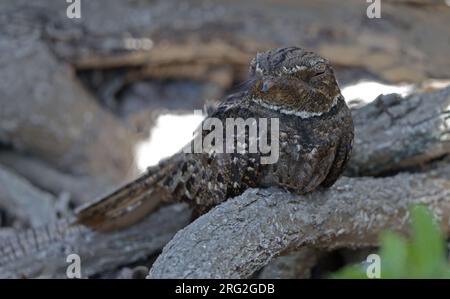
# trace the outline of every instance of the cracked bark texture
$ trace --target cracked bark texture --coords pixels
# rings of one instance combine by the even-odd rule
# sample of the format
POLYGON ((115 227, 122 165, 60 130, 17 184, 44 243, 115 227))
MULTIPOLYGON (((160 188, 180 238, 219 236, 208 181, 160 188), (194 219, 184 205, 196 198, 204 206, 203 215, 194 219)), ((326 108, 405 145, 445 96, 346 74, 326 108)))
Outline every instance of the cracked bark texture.
POLYGON ((120 266, 143 260, 156 253, 170 240, 177 231, 188 224, 190 220, 189 209, 184 205, 178 204, 162 208, 137 225, 112 234, 103 234, 94 232, 86 228, 78 226, 69 226, 67 221, 61 221, 36 229, 32 229, 13 234, 9 232, 3 238, 0 234, 0 278, 66 278, 66 271, 68 264, 66 260, 67 256, 74 253, 80 255, 82 277, 87 277, 110 270, 115 269, 120 266))
POLYGON ((400 174, 387 178, 342 178, 327 191, 315 192, 305 196, 296 196, 277 189, 260 190, 256 189, 249 190, 243 194, 222 204, 196 220, 178 233, 166 246, 151 268, 149 278, 247 278, 267 264, 272 258, 282 253, 302 247, 331 248, 348 247, 352 248, 365 247, 376 245, 379 233, 387 229, 406 233, 409 226, 408 219, 410 204, 425 204, 440 218, 444 232, 449 232, 450 200, 450 166, 441 169, 422 174, 400 174))
POLYGON ((401 170, 429 162, 450 152, 450 124, 449 120, 450 114, 450 86, 437 91, 413 94, 404 98, 395 94, 379 96, 375 101, 361 108, 353 110, 352 113, 355 129, 354 147, 352 152, 352 156, 346 171, 346 175, 357 176, 378 175, 401 170))

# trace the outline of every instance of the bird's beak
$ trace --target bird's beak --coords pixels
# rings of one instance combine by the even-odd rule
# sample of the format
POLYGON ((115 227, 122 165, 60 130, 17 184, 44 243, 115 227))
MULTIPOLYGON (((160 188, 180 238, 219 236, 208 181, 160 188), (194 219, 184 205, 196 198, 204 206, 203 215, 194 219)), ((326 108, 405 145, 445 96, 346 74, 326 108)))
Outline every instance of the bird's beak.
POLYGON ((261 90, 263 93, 267 93, 272 87, 275 83, 274 81, 270 79, 266 79, 265 81, 264 79, 261 90))

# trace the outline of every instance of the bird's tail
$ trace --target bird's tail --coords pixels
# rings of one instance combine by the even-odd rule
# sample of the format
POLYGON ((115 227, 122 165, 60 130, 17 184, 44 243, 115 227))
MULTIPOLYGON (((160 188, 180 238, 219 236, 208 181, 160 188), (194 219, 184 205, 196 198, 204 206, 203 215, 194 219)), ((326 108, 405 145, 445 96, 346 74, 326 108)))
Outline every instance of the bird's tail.
POLYGON ((156 166, 149 168, 145 174, 141 175, 138 179, 126 184, 115 191, 105 196, 94 202, 80 208, 77 213, 75 223, 84 225, 99 231, 109 231, 126 227, 137 222, 160 206, 162 202, 170 200, 173 195, 170 191, 161 184, 173 170, 176 170, 180 161, 174 157, 163 162, 156 166))

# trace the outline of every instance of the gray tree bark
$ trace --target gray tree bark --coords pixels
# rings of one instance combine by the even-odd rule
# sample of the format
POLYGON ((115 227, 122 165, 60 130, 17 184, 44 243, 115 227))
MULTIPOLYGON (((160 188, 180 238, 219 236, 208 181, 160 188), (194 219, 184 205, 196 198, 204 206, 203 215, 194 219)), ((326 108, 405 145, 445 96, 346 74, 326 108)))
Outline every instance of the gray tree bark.
POLYGON ((68 264, 65 260, 69 254, 76 254, 80 255, 82 277, 86 277, 114 269, 120 266, 143 260, 156 253, 172 238, 175 233, 189 223, 190 215, 188 208, 183 205, 173 205, 162 208, 140 223, 127 229, 110 234, 103 234, 94 232, 86 228, 77 226, 70 226, 67 221, 61 221, 37 229, 33 229, 14 234, 8 233, 5 237, 0 236, 0 278, 66 278, 66 271, 68 264))
POLYGON ((377 245, 378 236, 383 230, 408 231, 409 207, 413 204, 423 204, 431 208, 440 220, 445 233, 450 230, 449 218, 450 214, 450 166, 446 167, 423 174, 400 174, 387 178, 342 178, 328 190, 303 196, 298 196, 275 189, 263 190, 253 189, 218 206, 183 229, 164 247, 162 254, 158 257, 150 271, 149 278, 247 278, 267 264, 272 258, 282 253, 303 247, 330 248, 348 247, 355 248, 377 245))
POLYGON ((418 93, 403 98, 397 95, 381 95, 373 102, 361 108, 352 111, 355 129, 355 139, 351 159, 346 174, 351 176, 376 175, 392 173, 429 162, 450 152, 450 120, 450 87, 432 92, 418 93))

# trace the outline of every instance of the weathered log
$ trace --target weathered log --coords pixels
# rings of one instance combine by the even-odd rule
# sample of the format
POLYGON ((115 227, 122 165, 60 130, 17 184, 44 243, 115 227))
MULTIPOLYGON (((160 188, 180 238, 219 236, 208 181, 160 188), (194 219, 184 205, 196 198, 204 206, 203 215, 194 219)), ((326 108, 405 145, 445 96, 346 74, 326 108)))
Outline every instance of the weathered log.
POLYGON ((5 167, 0 165, 0 207, 6 209, 8 213, 17 218, 22 223, 34 227, 43 225, 56 220, 55 198, 50 194, 36 188, 23 178, 14 173, 5 167))
POLYGON ((305 196, 296 196, 277 189, 261 190, 255 189, 249 190, 242 195, 220 205, 196 220, 177 234, 165 247, 162 253, 155 262, 149 274, 149 278, 241 278, 248 277, 268 263, 275 256, 296 248, 312 246, 317 248, 364 247, 376 245, 379 233, 387 229, 402 232, 408 231, 409 207, 413 204, 425 204, 440 218, 444 232, 450 232, 450 165, 438 171, 434 170, 423 174, 412 174, 404 173, 388 178, 342 178, 331 188, 325 191, 312 193, 305 196))
POLYGON ((380 96, 373 102, 361 108, 352 111, 355 129, 354 147, 351 159, 347 169, 347 175, 378 175, 401 170, 406 168, 423 164, 450 153, 450 86, 443 89, 427 93, 419 93, 408 96, 404 99, 395 94, 380 96))
POLYGON ((103 234, 94 232, 86 228, 77 226, 68 226, 67 221, 60 221, 48 226, 19 233, 13 236, 9 233, 4 237, 0 237, 0 278, 18 278, 23 277, 34 278, 38 277, 57 278, 66 278, 66 271, 68 264, 65 260, 69 254, 78 254, 80 258, 82 277, 87 277, 147 258, 156 253, 172 238, 175 233, 189 223, 190 214, 186 205, 173 205, 162 208, 137 225, 112 234, 103 234))

